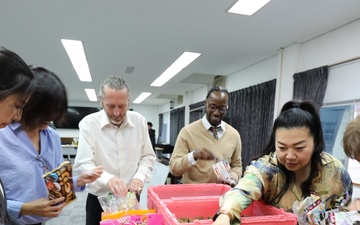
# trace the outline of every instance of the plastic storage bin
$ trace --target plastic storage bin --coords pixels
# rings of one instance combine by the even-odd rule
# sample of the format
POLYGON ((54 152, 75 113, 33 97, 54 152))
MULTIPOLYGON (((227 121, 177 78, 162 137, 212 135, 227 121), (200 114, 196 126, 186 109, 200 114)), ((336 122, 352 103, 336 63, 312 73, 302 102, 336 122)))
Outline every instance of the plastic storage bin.
MULTIPOLYGON (((163 217, 164 225, 210 225, 213 223, 212 218, 216 213, 219 208, 219 204, 218 201, 212 200, 207 201, 197 200, 194 197, 193 201, 187 200, 189 201, 178 200, 171 202, 161 204, 159 208, 158 212, 162 213, 163 217), (184 222, 188 219, 191 219, 187 222, 184 222)), ((254 201, 247 209, 243 211, 241 220, 243 225, 297 225, 297 216, 291 213, 288 213, 283 210, 254 201)))
POLYGON ((149 186, 147 192, 147 203, 148 209, 158 209, 160 204, 169 202, 174 201, 183 201, 196 199, 198 201, 206 201, 213 200, 218 202, 220 197, 226 192, 232 188, 228 185, 222 184, 209 183, 207 184, 179 184, 169 185, 149 186))
POLYGON ((296 215, 292 213, 286 212, 282 209, 277 208, 269 205, 265 205, 262 203, 258 201, 254 201, 249 207, 242 212, 241 217, 242 224, 255 225, 296 225, 297 223, 297 217, 296 215))

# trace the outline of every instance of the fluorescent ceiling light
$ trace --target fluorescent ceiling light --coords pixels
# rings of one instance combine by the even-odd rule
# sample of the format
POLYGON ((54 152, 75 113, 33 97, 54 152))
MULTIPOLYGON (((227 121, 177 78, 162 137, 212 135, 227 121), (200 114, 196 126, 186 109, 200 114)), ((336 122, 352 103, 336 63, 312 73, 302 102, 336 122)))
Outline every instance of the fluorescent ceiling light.
POLYGON ((96 93, 94 89, 85 89, 85 91, 87 95, 89 100, 92 101, 97 101, 97 97, 96 93))
POLYGON ((159 76, 151 85, 152 86, 161 86, 164 84, 174 76, 187 66, 193 61, 201 55, 200 53, 188 52, 184 52, 176 61, 159 76))
POLYGON ((81 82, 82 81, 87 82, 91 82, 92 80, 88 65, 85 54, 82 42, 77 40, 60 39, 66 51, 75 70, 81 82))
POLYGON ((228 11, 230 13, 240 14, 245 15, 251 16, 269 2, 271 1, 269 0, 240 0, 232 6, 228 11))
POLYGON ((135 104, 141 103, 143 101, 152 94, 149 92, 143 92, 132 102, 135 104))

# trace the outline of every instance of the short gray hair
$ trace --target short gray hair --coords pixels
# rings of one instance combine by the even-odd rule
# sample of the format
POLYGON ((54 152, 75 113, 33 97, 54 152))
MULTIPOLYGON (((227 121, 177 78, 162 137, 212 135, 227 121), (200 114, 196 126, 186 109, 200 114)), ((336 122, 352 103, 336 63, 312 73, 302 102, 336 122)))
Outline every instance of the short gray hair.
POLYGON ((104 98, 104 87, 107 86, 111 89, 118 90, 126 89, 128 93, 129 98, 130 96, 130 91, 128 86, 125 80, 122 78, 118 76, 109 75, 102 83, 101 83, 99 92, 99 96, 102 98, 104 98))

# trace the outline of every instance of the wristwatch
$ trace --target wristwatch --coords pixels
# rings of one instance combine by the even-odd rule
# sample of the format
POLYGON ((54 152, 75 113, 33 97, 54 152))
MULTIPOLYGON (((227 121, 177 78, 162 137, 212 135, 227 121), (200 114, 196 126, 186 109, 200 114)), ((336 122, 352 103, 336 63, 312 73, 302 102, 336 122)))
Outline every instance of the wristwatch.
POLYGON ((230 212, 226 210, 220 210, 222 209, 218 210, 214 217, 213 216, 213 221, 215 221, 220 214, 224 214, 228 216, 230 219, 230 224, 234 218, 233 214, 230 212))

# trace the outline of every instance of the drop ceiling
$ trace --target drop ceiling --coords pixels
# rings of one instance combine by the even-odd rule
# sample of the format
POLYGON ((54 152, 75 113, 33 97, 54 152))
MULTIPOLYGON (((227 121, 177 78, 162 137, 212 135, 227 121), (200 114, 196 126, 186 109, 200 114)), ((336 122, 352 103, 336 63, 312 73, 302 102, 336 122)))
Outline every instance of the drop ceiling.
POLYGON ((217 75, 228 76, 255 63, 277 54, 279 48, 288 46, 296 42, 303 43, 356 20, 360 19, 360 0, 341 1, 337 0, 273 0, 251 17, 227 13, 227 10, 237 1, 231 0, 109 0, 104 1, 84 0, 41 1, 37 0, 26 1, 14 0, 10 1, 0 0, 0 44, 18 53, 29 64, 35 64, 47 67, 58 74, 67 87, 70 105, 88 102, 84 89, 91 88, 98 90, 100 82, 108 75, 119 75, 125 78, 131 88, 131 102, 144 90, 153 94, 141 104, 148 105, 161 105, 178 96, 212 83, 213 78, 217 75), (61 38, 82 40, 93 79, 91 83, 80 82, 60 41, 61 38), (150 87, 151 83, 185 51, 200 52, 202 55, 162 87, 150 87))

